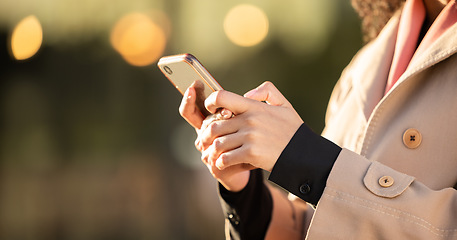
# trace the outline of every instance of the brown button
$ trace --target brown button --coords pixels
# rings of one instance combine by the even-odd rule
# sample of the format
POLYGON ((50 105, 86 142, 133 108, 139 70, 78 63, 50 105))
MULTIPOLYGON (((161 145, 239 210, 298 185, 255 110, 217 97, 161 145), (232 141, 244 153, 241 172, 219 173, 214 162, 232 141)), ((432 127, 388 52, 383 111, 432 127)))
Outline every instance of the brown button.
POLYGON ((411 128, 409 129, 407 129, 403 135, 403 142, 407 148, 414 149, 420 146, 422 140, 422 136, 418 130, 411 128))
POLYGON ((381 186, 386 188, 392 186, 394 183, 394 179, 390 176, 384 176, 380 178, 379 181, 380 186, 381 186))

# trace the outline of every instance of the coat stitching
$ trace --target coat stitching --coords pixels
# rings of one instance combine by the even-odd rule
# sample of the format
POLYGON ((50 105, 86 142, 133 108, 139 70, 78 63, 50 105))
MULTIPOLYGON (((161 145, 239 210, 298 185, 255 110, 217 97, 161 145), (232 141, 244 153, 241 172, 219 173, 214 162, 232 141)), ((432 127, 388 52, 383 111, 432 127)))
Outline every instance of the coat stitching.
MULTIPOLYGON (((405 221, 415 224, 424 228, 428 230, 432 233, 438 236, 452 236, 457 234, 457 229, 441 229, 434 226, 430 223, 424 219, 413 215, 409 213, 396 209, 384 206, 380 204, 363 199, 357 197, 349 194, 337 191, 328 187, 326 187, 330 190, 338 194, 346 196, 355 200, 363 202, 367 204, 374 205, 381 208, 394 212, 398 213, 416 220, 409 220, 405 219, 405 221), (436 233, 432 231, 442 232, 443 234, 436 233)), ((357 205, 366 208, 391 216, 395 218, 400 219, 400 217, 384 211, 352 201, 346 199, 326 193, 323 194, 335 199, 341 200, 345 202, 357 205)))

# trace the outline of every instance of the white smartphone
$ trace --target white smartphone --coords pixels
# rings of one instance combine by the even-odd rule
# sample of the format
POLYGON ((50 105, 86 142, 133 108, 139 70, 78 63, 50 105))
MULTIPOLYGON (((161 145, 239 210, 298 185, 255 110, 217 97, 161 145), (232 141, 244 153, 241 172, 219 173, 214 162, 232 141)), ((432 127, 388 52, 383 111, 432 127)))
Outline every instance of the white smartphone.
POLYGON ((158 66, 161 71, 165 75, 182 95, 193 82, 197 81, 195 87, 197 94, 196 104, 204 116, 210 115, 209 114, 204 105, 204 100, 214 91, 222 90, 222 88, 219 84, 203 66, 197 59, 197 58, 190 54, 183 54, 177 55, 163 57, 158 61, 158 66))

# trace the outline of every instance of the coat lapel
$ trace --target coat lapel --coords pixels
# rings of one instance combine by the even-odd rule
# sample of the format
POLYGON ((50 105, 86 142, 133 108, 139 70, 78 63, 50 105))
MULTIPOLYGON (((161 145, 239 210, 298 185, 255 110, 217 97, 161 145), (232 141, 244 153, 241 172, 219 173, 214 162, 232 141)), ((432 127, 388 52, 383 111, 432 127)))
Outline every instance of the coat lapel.
POLYGON ((421 56, 413 60, 403 75, 399 78, 398 82, 394 85, 393 89, 399 86, 409 79, 414 75, 448 58, 457 52, 457 24, 456 24, 450 28, 440 37, 427 49, 421 55, 421 56))
POLYGON ((397 82, 387 94, 381 98, 371 113, 367 125, 361 153, 364 155, 368 154, 371 143, 372 136, 376 133, 380 120, 386 117, 392 117, 395 106, 391 105, 395 102, 403 101, 407 96, 411 85, 418 79, 415 76, 452 56, 457 53, 457 25, 455 25, 450 28, 427 49, 423 53, 420 57, 416 58, 410 65, 406 71, 401 76, 397 82))
POLYGON ((357 93, 357 97, 364 114, 367 122, 376 106, 384 96, 384 91, 393 56, 398 29, 399 18, 400 12, 397 12, 387 24, 376 39, 370 43, 360 52, 361 56, 357 56, 358 62, 354 62, 353 72, 351 72, 353 83, 352 85, 357 93))

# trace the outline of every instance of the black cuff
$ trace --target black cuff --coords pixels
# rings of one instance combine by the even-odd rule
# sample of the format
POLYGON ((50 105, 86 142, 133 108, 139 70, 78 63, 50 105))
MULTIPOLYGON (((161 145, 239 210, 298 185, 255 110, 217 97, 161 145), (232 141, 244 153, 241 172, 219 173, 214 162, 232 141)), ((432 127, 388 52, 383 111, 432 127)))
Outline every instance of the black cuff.
POLYGON ((231 239, 264 239, 267 230, 271 220, 273 204, 270 192, 264 182, 262 170, 258 169, 250 171, 250 178, 248 183, 245 188, 238 192, 231 192, 227 190, 220 184, 219 185, 220 201, 224 212, 224 216, 230 221, 230 231, 231 239))
POLYGON ((313 132, 306 124, 302 124, 282 153, 274 166, 270 175, 269 179, 305 201, 310 203, 316 205, 323 193, 327 179, 334 164, 341 150, 341 148, 332 142, 313 132))

